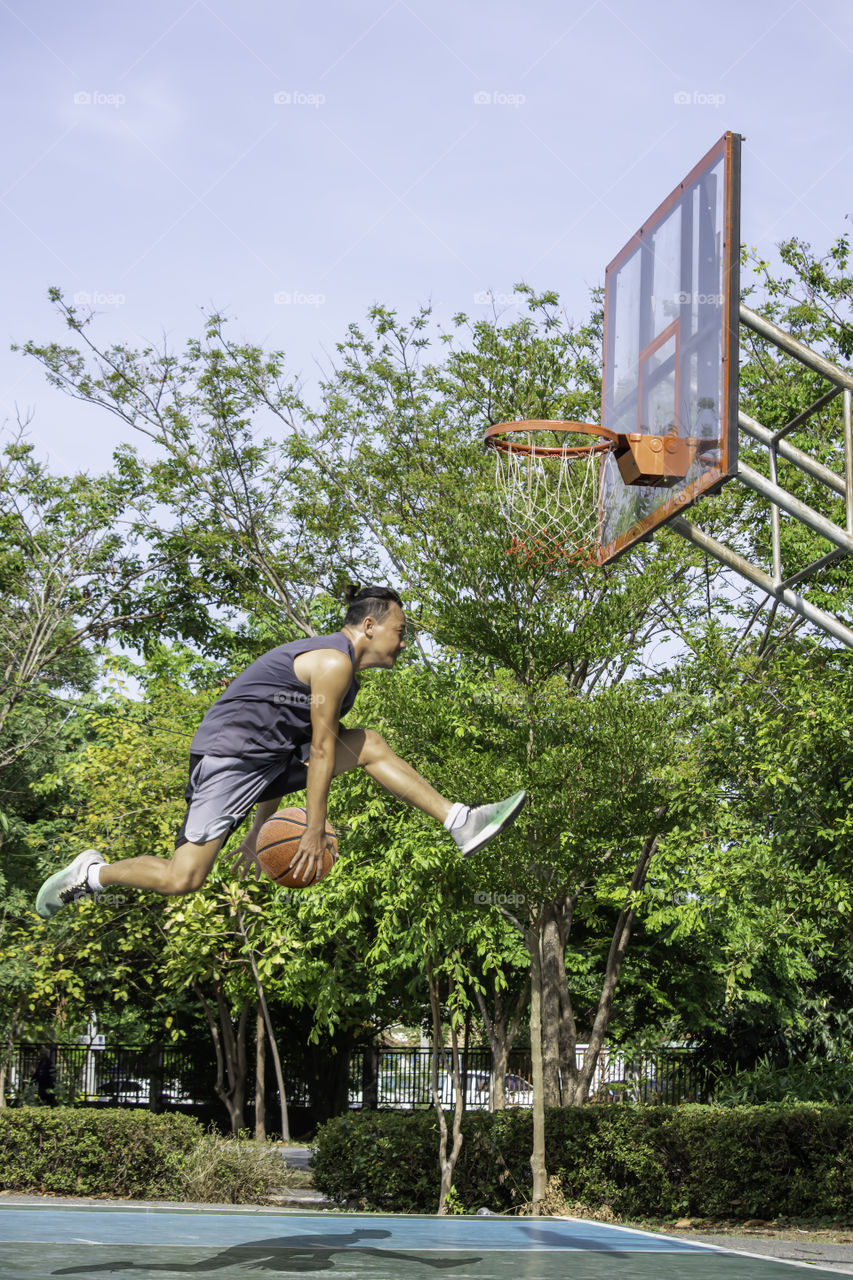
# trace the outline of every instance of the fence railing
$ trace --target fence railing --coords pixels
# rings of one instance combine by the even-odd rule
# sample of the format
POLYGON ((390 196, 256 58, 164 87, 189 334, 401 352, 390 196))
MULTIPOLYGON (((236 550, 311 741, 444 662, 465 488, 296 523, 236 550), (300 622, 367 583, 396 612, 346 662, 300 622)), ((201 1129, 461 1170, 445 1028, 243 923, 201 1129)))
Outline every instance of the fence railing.
MULTIPOLYGON (((707 1100, 708 1090, 704 1072, 697 1067, 690 1049, 665 1049, 650 1053, 632 1054, 604 1049, 599 1057, 587 1097, 594 1103, 659 1102, 672 1104, 707 1100)), ((351 1058, 349 1107, 373 1106, 390 1109, 408 1109, 432 1106, 431 1078, 432 1056, 429 1048, 356 1051, 351 1058)), ((489 1109, 492 1055, 488 1049, 474 1049, 461 1056, 461 1082, 467 1108, 489 1109)), ((511 1051, 504 1083, 506 1106, 532 1106, 532 1065, 529 1051, 511 1051)), ((439 1065, 439 1093, 444 1106, 455 1104, 455 1087, 444 1062, 439 1065)), ((576 1066, 581 1067, 586 1046, 577 1046, 576 1066)))
MULTIPOLYGON (((42 1045, 19 1044, 12 1055, 7 1086, 11 1100, 56 1102, 66 1104, 145 1106, 156 1109, 216 1105, 214 1086, 215 1065, 199 1047, 151 1046, 140 1049, 79 1044, 49 1046, 50 1081, 34 1079, 42 1045)), ((690 1049, 664 1049, 653 1053, 631 1054, 606 1049, 601 1053, 589 1092, 590 1103, 663 1102, 708 1101, 708 1087, 690 1049)), ((407 1110, 432 1107, 431 1049, 384 1048, 353 1051, 350 1058, 348 1104, 351 1109, 407 1110)), ((491 1055, 488 1049, 474 1048, 462 1054, 461 1075, 466 1108, 490 1108, 491 1055)), ((532 1106, 532 1071, 529 1051, 511 1051, 503 1087, 507 1106, 532 1106)), ((283 1064, 288 1105, 310 1106, 310 1088, 295 1064, 283 1064)), ((444 1063, 439 1064, 439 1093, 443 1104, 449 1107, 455 1103, 455 1088, 444 1063)), ((250 1102, 254 1093, 254 1076, 250 1069, 246 1097, 250 1102)), ((584 1046, 578 1046, 577 1063, 582 1064, 584 1046)))

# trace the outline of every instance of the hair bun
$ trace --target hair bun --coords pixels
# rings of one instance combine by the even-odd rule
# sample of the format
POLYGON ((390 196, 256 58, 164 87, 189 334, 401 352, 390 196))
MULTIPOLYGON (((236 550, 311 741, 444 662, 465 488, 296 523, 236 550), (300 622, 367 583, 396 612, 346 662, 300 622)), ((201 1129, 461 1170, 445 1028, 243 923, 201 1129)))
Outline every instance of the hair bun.
POLYGON ((354 599, 358 596, 360 589, 359 585, 355 583, 347 583, 343 590, 343 596, 345 601, 348 605, 352 603, 354 599))

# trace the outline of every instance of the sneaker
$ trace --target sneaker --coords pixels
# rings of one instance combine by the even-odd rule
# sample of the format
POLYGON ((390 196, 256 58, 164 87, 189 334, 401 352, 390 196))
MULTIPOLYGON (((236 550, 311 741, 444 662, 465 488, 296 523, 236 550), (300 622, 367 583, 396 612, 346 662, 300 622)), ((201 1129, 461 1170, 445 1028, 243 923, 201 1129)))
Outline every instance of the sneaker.
POLYGON ((36 910, 38 915, 45 919, 52 917, 62 907, 81 898, 95 895, 88 882, 88 871, 93 864, 105 864, 105 860, 99 852, 93 849, 85 849, 68 866, 50 876, 44 883, 39 891, 36 901, 36 910))
POLYGON ((464 823, 453 829, 450 833, 458 845, 463 856, 469 856, 483 847, 508 826, 517 817, 524 805, 526 798, 526 792, 522 790, 504 800, 496 803, 471 808, 464 823))

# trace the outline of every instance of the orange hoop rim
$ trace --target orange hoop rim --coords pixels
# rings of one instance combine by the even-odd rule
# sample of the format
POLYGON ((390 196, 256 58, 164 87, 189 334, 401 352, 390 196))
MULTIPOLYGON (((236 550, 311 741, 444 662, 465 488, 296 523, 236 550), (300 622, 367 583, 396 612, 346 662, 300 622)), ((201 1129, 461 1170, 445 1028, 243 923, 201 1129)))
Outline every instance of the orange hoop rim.
POLYGON ((484 434, 483 441, 485 446, 499 453, 513 453, 521 456, 576 458, 609 451, 618 440, 617 434, 599 425, 561 420, 517 420, 491 425, 484 434), (600 437, 596 444, 560 447, 539 445, 520 439, 505 439, 500 437, 547 430, 552 432, 570 434, 581 433, 600 437))

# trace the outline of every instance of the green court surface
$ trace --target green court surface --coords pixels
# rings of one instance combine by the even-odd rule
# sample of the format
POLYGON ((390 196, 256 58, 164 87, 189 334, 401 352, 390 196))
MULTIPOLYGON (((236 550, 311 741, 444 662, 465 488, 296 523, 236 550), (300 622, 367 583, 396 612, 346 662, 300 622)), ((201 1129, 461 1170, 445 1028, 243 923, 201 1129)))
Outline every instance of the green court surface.
MULTIPOLYGON (((68 1207, 7 1205, 0 1207, 0 1280, 44 1280, 48 1277, 138 1276, 165 1279, 191 1276, 248 1277, 260 1274, 298 1275, 325 1271, 342 1280, 395 1280, 444 1272, 460 1280, 554 1280, 558 1277, 585 1280, 776 1280, 802 1264, 763 1259, 640 1231, 582 1220, 513 1218, 305 1214, 245 1210, 152 1208, 143 1206, 68 1207)), ((811 1273, 829 1274, 812 1264, 811 1273)))

